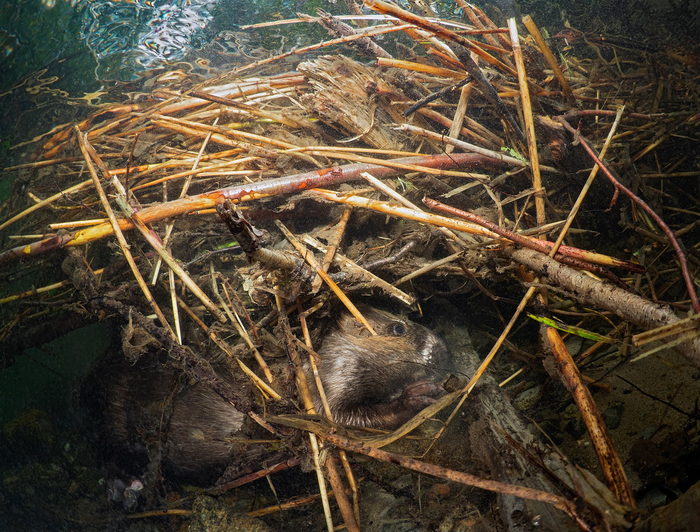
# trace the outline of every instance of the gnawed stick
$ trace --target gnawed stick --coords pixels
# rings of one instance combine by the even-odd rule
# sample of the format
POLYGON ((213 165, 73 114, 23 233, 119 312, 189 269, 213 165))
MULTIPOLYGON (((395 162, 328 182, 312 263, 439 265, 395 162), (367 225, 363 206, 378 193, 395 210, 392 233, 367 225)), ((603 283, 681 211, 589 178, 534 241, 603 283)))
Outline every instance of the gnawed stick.
MULTIPOLYGON (((315 189, 314 194, 330 201, 366 208, 379 212, 413 220, 420 222, 495 239, 499 238, 499 234, 492 230, 498 227, 474 215, 468 215, 480 220, 478 224, 434 214, 377 200, 372 200, 361 196, 340 194, 336 192, 322 189, 315 189), (482 227, 487 224, 490 228, 482 227)), ((639 265, 600 254, 562 246, 560 250, 587 262, 609 266, 621 267, 633 271, 640 271, 639 265)), ((527 238, 549 250, 554 244, 547 241, 527 238)), ((452 207, 444 206, 452 211, 452 207)), ((498 231, 506 231, 499 227, 498 231)), ((461 211, 454 209, 455 213, 461 211)), ((433 200, 434 204, 439 204, 433 200)))
MULTIPOLYGON (((680 318, 667 306, 645 299, 640 296, 620 289, 608 283, 594 280, 586 275, 537 252, 527 249, 505 248, 498 253, 518 262, 537 272, 550 285, 564 289, 581 304, 598 307, 612 312, 621 318, 647 330, 678 322, 680 318)), ((700 337, 680 343, 676 349, 696 366, 700 368, 700 337)))
MULTIPOLYGON (((555 244, 551 242, 522 235, 499 226, 475 214, 460 210, 426 197, 423 201, 429 208, 448 214, 460 217, 486 228, 501 236, 521 245, 549 255, 555 244)), ((560 245, 558 249, 559 253, 554 257, 561 262, 566 262, 565 258, 568 257, 578 262, 582 261, 606 266, 622 268, 637 273, 643 273, 647 270, 641 265, 607 256, 602 254, 560 245)), ((569 266, 581 267, 581 264, 570 263, 569 266)), ((599 271, 594 271, 594 273, 604 275, 599 271)))
POLYGON ((621 503, 635 509, 636 505, 634 496, 619 456, 615 450, 610 434, 590 392, 583 382, 581 375, 568 350, 558 332, 553 327, 546 327, 547 339, 557 364, 552 367, 559 375, 562 382, 572 395, 589 433, 603 473, 609 488, 621 503))
MULTIPOLYGON (((362 172, 372 172, 378 179, 398 174, 403 169, 373 164, 359 163, 322 169, 260 182, 224 188, 147 207, 138 212, 140 220, 146 224, 195 211, 214 207, 218 199, 228 199, 236 203, 279 195, 299 193, 312 188, 329 186, 359 179, 362 172)), ((0 265, 20 259, 28 259, 69 246, 77 246, 106 237, 114 233, 111 224, 105 223, 79 231, 58 236, 10 249, 0 253, 0 265)), ((452 154, 448 155, 411 157, 388 160, 386 164, 409 165, 417 165, 438 170, 443 169, 484 166, 501 166, 501 162, 491 158, 473 154, 452 154)), ((134 225, 130 219, 120 218, 118 223, 121 230, 133 229, 134 225)))

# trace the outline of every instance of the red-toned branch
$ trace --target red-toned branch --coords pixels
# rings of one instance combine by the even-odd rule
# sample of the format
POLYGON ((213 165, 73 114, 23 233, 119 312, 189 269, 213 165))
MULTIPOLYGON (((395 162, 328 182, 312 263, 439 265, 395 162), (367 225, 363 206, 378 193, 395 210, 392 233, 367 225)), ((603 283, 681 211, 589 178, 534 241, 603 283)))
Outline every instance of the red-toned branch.
MULTIPOLYGON (((234 203, 259 199, 273 196, 298 193, 313 188, 330 186, 359 179, 362 172, 368 172, 381 179, 406 171, 396 167, 362 163, 343 165, 254 183, 233 186, 144 208, 138 212, 139 219, 145 224, 203 209, 214 208, 218 199, 228 199, 234 203)), ((104 223, 66 235, 51 238, 10 249, 0 254, 0 265, 20 259, 29 259, 41 254, 68 246, 76 246, 108 236, 114 232, 110 223, 104 223)), ((436 169, 473 168, 486 166, 501 167, 503 163, 495 159, 472 153, 454 153, 449 155, 406 157, 387 161, 387 165, 410 165, 436 169)), ((121 218, 117 221, 122 231, 134 228, 132 220, 121 218)))
POLYGON ((389 452, 367 445, 362 442, 349 439, 337 434, 328 433, 321 436, 327 441, 342 449, 372 457, 389 463, 393 463, 420 473, 471 486, 503 494, 508 494, 526 499, 533 500, 549 504, 571 516, 578 524, 584 524, 574 503, 558 495, 522 486, 517 486, 493 480, 484 479, 465 473, 452 470, 439 466, 423 462, 397 453, 389 452))
POLYGON ((638 205, 658 224, 669 240, 677 254, 681 268, 682 273, 693 308, 696 313, 700 312, 700 301, 696 292, 693 280, 689 270, 685 253, 679 241, 671 230, 659 215, 645 202, 632 191, 620 183, 598 156, 595 150, 582 135, 581 135, 563 118, 559 117, 559 122, 577 137, 583 147, 611 182, 617 191, 623 192, 634 202, 638 205))
MULTIPOLYGON (((422 202, 431 209, 462 218, 486 228, 494 233, 523 246, 548 255, 554 243, 520 235, 491 222, 479 216, 441 203, 435 200, 425 197, 422 202)), ((588 252, 566 246, 560 246, 559 251, 555 256, 555 260, 576 268, 585 269, 601 276, 608 278, 617 284, 621 284, 618 278, 608 271, 591 263, 596 260, 589 261, 588 252)), ((638 264, 605 257, 607 260, 604 264, 626 269, 638 273, 645 273, 645 268, 638 264)), ((602 257, 596 253, 595 257, 602 257)))

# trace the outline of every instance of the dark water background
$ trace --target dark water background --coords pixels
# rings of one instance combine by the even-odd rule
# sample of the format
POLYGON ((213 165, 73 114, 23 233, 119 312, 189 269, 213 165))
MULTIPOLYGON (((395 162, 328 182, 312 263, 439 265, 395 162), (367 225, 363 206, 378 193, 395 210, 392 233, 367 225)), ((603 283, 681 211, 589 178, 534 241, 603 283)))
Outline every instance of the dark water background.
MULTIPOLYGON (((282 26, 261 32, 241 31, 241 26, 257 22, 293 18, 299 13, 315 14, 318 7, 337 14, 347 14, 347 7, 343 1, 309 0, 16 0, 0 4, 0 141, 0 168, 27 162, 27 148, 15 146, 57 125, 81 119, 100 103, 125 100, 125 92, 139 90, 139 84, 155 70, 196 65, 209 65, 211 74, 257 59, 257 51, 269 54, 328 39, 325 31, 312 24, 282 26)), ((478 3, 500 24, 508 16, 530 14, 540 26, 555 32, 561 30, 566 22, 581 30, 624 36, 634 41, 660 47, 691 48, 700 27, 700 0, 594 0, 588 1, 498 0, 478 3)), ((27 404, 20 396, 13 396, 13 401, 4 400, 0 413, 0 421, 8 421, 27 404)), ((450 0, 442 0, 431 5, 441 16, 461 19, 460 10, 450 0)), ((7 199, 13 174, 0 175, 0 203, 7 199)))

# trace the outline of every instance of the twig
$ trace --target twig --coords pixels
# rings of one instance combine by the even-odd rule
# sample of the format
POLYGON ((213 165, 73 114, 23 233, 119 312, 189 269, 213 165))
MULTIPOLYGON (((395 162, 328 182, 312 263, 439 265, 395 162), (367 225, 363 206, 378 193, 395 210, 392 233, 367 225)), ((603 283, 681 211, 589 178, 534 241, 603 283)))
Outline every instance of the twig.
MULTIPOLYGON (((499 235, 523 246, 551 256, 555 245, 551 242, 521 235, 510 230, 501 227, 477 215, 448 206, 429 198, 424 198, 424 202, 429 208, 461 217, 488 229, 499 235)), ((554 254, 555 260, 574 267, 586 269, 600 275, 607 276, 608 272, 591 266, 585 262, 621 268, 638 273, 643 273, 647 270, 643 266, 604 255, 566 246, 558 246, 559 253, 554 254)))
MULTIPOLYGON (((116 176, 111 176, 112 183, 117 190, 117 202, 126 216, 129 217, 136 228, 144 238, 189 289, 220 322, 225 323, 226 317, 192 279, 189 275, 172 256, 168 250, 163 246, 154 232, 150 230, 140 218, 137 212, 127 203, 125 190, 119 181, 116 176)), ((93 160, 97 163, 106 179, 110 178, 109 177, 108 171, 96 152, 89 142, 85 139, 85 148, 93 160)))
MULTIPOLYGON (((578 302, 583 305, 598 307, 612 312, 623 319, 648 330, 681 321, 669 307, 648 300, 637 295, 620 289, 608 283, 602 283, 532 250, 505 248, 499 253, 526 266, 543 276, 549 284, 560 287, 574 295, 578 302)), ((696 366, 700 368, 700 337, 682 343, 676 348, 696 366)))
POLYGON ((569 352, 557 331, 551 327, 547 327, 547 335, 552 351, 558 364, 557 368, 563 383, 572 395, 578 407, 589 433, 603 473, 608 486, 620 502, 634 509, 636 505, 634 496, 623 468, 622 463, 615 449, 609 432, 587 386, 583 382, 579 371, 569 352))
MULTIPOLYGON (((398 130, 422 136, 456 146, 469 151, 510 164, 516 165, 520 167, 530 167, 530 162, 513 157, 453 138, 408 124, 403 124, 397 127, 398 130)), ((561 173, 558 169, 542 165, 541 169, 554 173, 561 173)))
POLYGON ((192 90, 187 93, 193 97, 236 108, 247 112, 248 113, 275 121, 295 129, 310 127, 305 123, 296 121, 284 116, 264 110, 258 108, 248 104, 234 100, 220 97, 200 90, 192 90))
POLYGON ((234 316, 235 309, 230 309, 219 292, 218 287, 216 282, 217 276, 212 262, 210 262, 210 273, 212 286, 212 290, 218 298, 223 309, 241 337, 245 342, 260 366, 268 382, 272 384, 274 379, 270 370, 267 364, 253 343, 247 332, 239 320, 237 315, 234 316))
POLYGON ((313 194, 330 201, 357 206, 400 217, 451 229, 493 238, 497 235, 479 225, 459 220, 456 220, 407 207, 399 206, 390 203, 370 199, 354 195, 346 195, 333 191, 321 189, 314 189, 313 194))
POLYGON ((362 267, 366 270, 369 271, 377 269, 387 265, 395 263, 412 249, 415 247, 417 242, 415 240, 411 240, 401 248, 395 254, 391 256, 369 262, 362 263, 362 267))
POLYGON ((473 59, 467 50, 470 50, 486 61, 496 66, 511 75, 516 75, 515 71, 509 66, 495 58, 483 50, 472 41, 466 38, 429 21, 424 18, 404 10, 381 0, 363 0, 367 6, 381 13, 392 15, 404 21, 415 25, 440 37, 453 42, 456 54, 468 73, 475 79, 485 97, 492 101, 498 110, 511 126, 516 134, 524 143, 525 139, 517 123, 510 112, 486 78, 482 71, 473 59))
POLYGON ((421 63, 412 62, 403 60, 379 58, 376 65, 396 68, 429 74, 435 76, 445 77, 460 80, 464 79, 464 73, 421 63))
MULTIPOLYGON (((395 6, 381 0, 364 0, 365 5, 369 8, 384 14, 388 14, 406 22, 419 27, 444 39, 451 41, 472 51, 489 63, 500 68, 505 72, 511 75, 516 75, 516 72, 510 67, 492 56, 483 50, 472 41, 425 18, 414 14, 395 6)), ((470 74, 474 75, 471 71, 470 74)))
POLYGON ((442 89, 416 102, 403 112, 403 116, 407 117, 414 113, 423 107, 434 101, 452 93, 456 91, 472 81, 474 79, 469 75, 468 75, 456 83, 442 89))
MULTIPOLYGON (((582 204, 584 199, 588 192, 598 172, 599 166, 595 165, 591 170, 586 182, 582 188, 576 201, 572 207, 565 223, 550 253, 550 257, 553 257, 556 252, 560 247, 582 204)), ((601 161, 605 156, 619 124, 625 106, 621 106, 618 110, 615 120, 608 134, 600 156, 601 161)), ((640 270, 636 273, 642 273, 640 270)))
MULTIPOLYGON (((336 434, 319 431, 319 435, 328 442, 346 450, 375 458, 390 463, 398 464, 408 469, 447 480, 495 492, 547 503, 566 513, 579 522, 583 523, 583 519, 579 515, 574 503, 560 496, 521 486, 516 486, 492 480, 487 480, 465 473, 459 472, 435 465, 416 460, 397 453, 388 452, 336 434)), ((273 418, 272 421, 280 421, 280 418, 273 418)))
MULTIPOLYGON (((309 362, 313 372, 315 382, 325 414, 328 419, 332 419, 332 413, 325 394, 315 359, 320 359, 319 355, 312 350, 312 343, 306 320, 307 315, 315 310, 313 308, 304 312, 302 308, 300 299, 297 297, 297 309, 304 338, 304 343, 298 342, 309 354, 309 362)), ((353 508, 356 522, 360 523, 359 498, 359 493, 358 486, 348 460, 346 453, 342 450, 338 450, 338 454, 340 458, 353 494, 353 508)), ((339 476, 336 469, 335 464, 332 460, 327 460, 326 464, 335 487, 339 487, 338 482, 339 476)), ((313 405, 310 405, 313 412, 313 405)))
MULTIPOLYGON (((201 146, 196 159, 193 163, 191 170, 195 171, 207 146, 213 133, 209 132, 201 146)), ((175 221, 174 220, 167 224, 164 238, 163 239, 163 245, 167 247, 169 243, 171 235, 175 225, 175 221)), ((159 258, 154 269, 151 284, 155 285, 157 281, 162 262, 162 259, 159 258)), ((192 181, 193 175, 190 175, 183 185, 179 196, 180 198, 185 197, 192 181)), ((214 125, 216 125, 219 119, 220 114, 214 121, 214 125)), ((174 305, 174 312, 177 312, 177 305, 174 305)))
POLYGON ((345 44, 353 41, 387 33, 405 30, 411 26, 409 24, 393 26, 395 25, 376 27, 354 35, 346 36, 328 41, 300 48, 296 48, 276 56, 254 62, 234 70, 232 74, 239 74, 245 71, 250 70, 262 65, 278 61, 281 59, 294 55, 299 55, 325 47, 337 44, 345 44))
MULTIPOLYGON (((221 337, 214 329, 207 327, 184 301, 179 296, 177 299, 180 306, 190 317, 200 329, 205 332, 210 339, 225 353, 231 358, 236 361, 241 369, 262 392, 269 397, 278 401, 282 399, 281 395, 259 377, 244 363, 235 354, 233 350, 221 337)), ((248 407, 245 411, 250 410, 248 407)))
MULTIPOLYGON (((340 268, 348 270, 349 275, 360 276, 369 287, 376 287, 410 307, 416 302, 415 298, 403 292, 369 271, 341 254, 335 253, 334 261, 340 268)), ((304 242, 314 247, 323 253, 327 253, 327 248, 318 241, 309 235, 303 235, 304 242)))
MULTIPOLYGON (((317 12, 320 18, 319 22, 336 37, 341 37, 353 35, 357 35, 359 33, 351 26, 343 22, 338 18, 319 8, 317 12)), ((390 54, 369 37, 348 42, 349 45, 364 55, 375 58, 391 58, 390 54)), ((352 3, 359 10, 358 6, 352 3)))
POLYGON ((173 313, 173 317, 175 325, 175 331, 177 335, 178 343, 182 345, 182 335, 180 322, 179 311, 177 301, 176 289, 175 282, 175 276, 173 270, 168 269, 168 286, 171 298, 171 302, 173 313))
MULTIPOLYGON (((448 135, 450 138, 457 139, 459 136, 465 116, 473 84, 468 84, 463 86, 460 92, 460 98, 453 118, 453 122, 448 135)), ((445 152, 449 154, 453 152, 455 147, 456 146, 450 144, 445 147, 445 152)))
POLYGON ((698 330, 698 324, 700 321, 700 314, 694 314, 694 315, 674 323, 641 333, 632 336, 632 341, 635 346, 639 347, 653 341, 658 341, 672 335, 686 332, 692 330, 698 330))
POLYGON ((157 316, 164 329, 171 335, 172 339, 177 338, 169 323, 167 321, 160 308, 154 299, 129 250, 129 246, 120 228, 116 217, 112 209, 92 163, 88 147, 87 141, 82 132, 75 125, 75 133, 93 182, 109 220, 119 244, 137 282, 150 306, 157 316))
POLYGON ((31 213, 57 200, 82 189, 89 185, 93 184, 93 180, 89 179, 72 186, 37 203, 29 207, 11 218, 0 224, 0 230, 2 230, 31 213))
MULTIPOLYGON (((391 176, 403 170, 424 170, 429 167, 438 174, 448 168, 481 166, 500 162, 474 154, 452 154, 447 155, 411 157, 382 161, 378 159, 369 159, 379 164, 354 164, 339 166, 253 183, 224 188, 144 208, 139 213, 139 217, 145 224, 199 210, 214 207, 220 198, 238 202, 285 194, 299 193, 311 188, 329 186, 358 179, 361 172, 368 171, 380 178, 391 176)), ((106 237, 114 232, 110 223, 104 223, 94 227, 21 246, 0 253, 0 265, 16 260, 33 258, 41 254, 58 250, 66 246, 77 246, 106 237)), ((130 219, 119 219, 119 225, 122 230, 132 229, 134 225, 130 219)))
POLYGON ((373 335, 377 334, 361 313, 323 269, 313 255, 307 249, 279 220, 275 220, 276 224, 290 243, 294 246, 301 255, 316 271, 356 319, 366 327, 369 332, 373 335))
MULTIPOLYGON (((391 198, 397 201, 408 208, 413 210, 420 211, 421 209, 408 200, 403 196, 383 183, 368 172, 364 172, 360 175, 377 189, 383 192, 391 198)), ((449 239, 456 242, 459 241, 459 237, 452 231, 444 227, 439 227, 439 230, 449 239)))
POLYGON ((559 118, 559 122, 577 137, 581 144, 592 159, 603 171, 606 176, 611 182, 617 191, 622 191, 634 202, 642 208, 659 226, 666 235, 677 254, 683 276, 686 286, 693 308, 696 313, 700 313, 700 300, 695 289, 694 281, 688 267, 686 255, 679 241, 674 234, 663 220, 651 207, 632 191, 620 183, 606 166, 600 159, 595 150, 582 135, 581 135, 565 120, 559 118))
POLYGON ((525 126, 529 156, 530 167, 532 174, 535 197, 536 215, 537 225, 541 226, 546 223, 546 217, 544 207, 544 191, 542 187, 538 153, 533 119, 532 108, 524 62, 515 20, 514 18, 509 18, 508 24, 515 63, 516 65, 521 98, 521 102, 525 126))
MULTIPOLYGON (((337 501, 348 530, 359 532, 359 527, 343 488, 342 483, 332 460, 327 460, 322 464, 319 457, 320 447, 315 434, 309 433, 310 442, 312 447, 315 467, 320 490, 323 495, 326 491, 325 480, 322 470, 322 465, 326 465, 326 469, 330 476, 331 483, 335 491, 337 501)), ((279 295, 279 289, 275 296, 278 313, 278 321, 284 336, 285 346, 287 354, 294 367, 298 390, 306 411, 311 414, 315 413, 313 402, 306 380, 299 354, 296 348, 290 325, 288 320, 284 303, 279 295)), ((324 504, 324 512, 329 532, 333 532, 333 525, 327 498, 327 496, 323 498, 324 504)))
MULTIPOLYGON (((352 209, 349 207, 344 210, 340 220, 337 225, 333 237, 329 239, 329 244, 326 250, 322 263, 323 270, 327 273, 329 268, 332 263, 341 241, 345 233, 345 229, 347 225, 352 209)), ((313 280, 311 288, 314 295, 320 288, 323 281, 319 275, 313 280)))
POLYGON ((528 31, 535 41, 553 72, 570 104, 576 105, 575 97, 570 87, 555 58, 542 35, 530 15, 526 15, 522 20, 528 31))
POLYGON ((226 483, 217 485, 207 490, 206 493, 213 495, 219 495, 223 493, 254 481, 287 469, 298 466, 301 462, 301 458, 297 457, 281 462, 270 466, 251 474, 226 483))
POLYGON ((401 278, 393 283, 394 286, 398 286, 410 280, 458 259, 463 254, 462 250, 447 257, 440 259, 414 271, 401 278))

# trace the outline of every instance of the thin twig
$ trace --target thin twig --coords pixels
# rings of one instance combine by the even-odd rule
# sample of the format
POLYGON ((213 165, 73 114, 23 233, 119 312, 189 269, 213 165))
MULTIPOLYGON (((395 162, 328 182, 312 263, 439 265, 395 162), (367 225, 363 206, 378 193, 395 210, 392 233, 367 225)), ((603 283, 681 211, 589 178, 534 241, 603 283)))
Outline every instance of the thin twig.
POLYGON ((88 141, 82 132, 75 125, 75 133, 92 179, 94 185, 107 215, 113 228, 116 237, 135 278, 147 301, 157 316, 163 327, 173 339, 177 338, 175 334, 160 308, 154 299, 129 250, 129 246, 120 228, 116 217, 112 209, 92 163, 88 147, 88 141))
POLYGON ((695 313, 700 313, 700 300, 695 289, 693 278, 689 270, 685 253, 681 244, 669 227, 663 220, 651 207, 632 191, 620 183, 608 168, 601 160, 595 150, 583 136, 573 128, 567 121, 560 118, 559 122, 563 124, 567 129, 575 135, 591 158, 603 171, 606 176, 617 190, 621 191, 626 194, 629 198, 643 209, 659 226, 666 235, 677 254, 686 286, 695 313))

